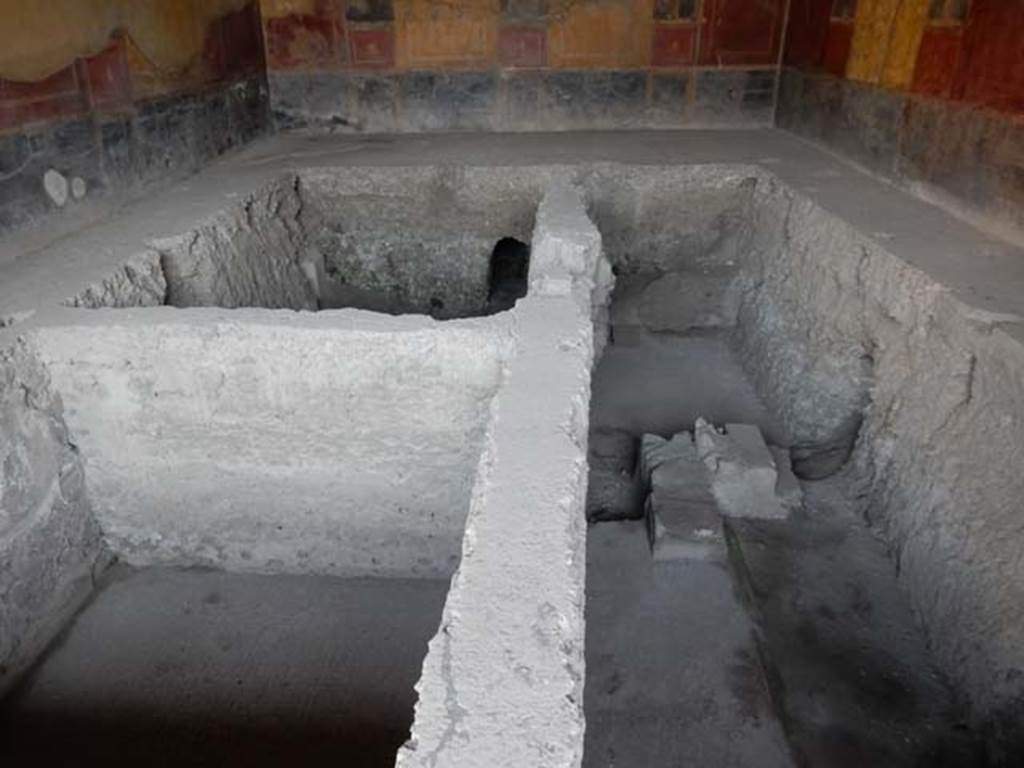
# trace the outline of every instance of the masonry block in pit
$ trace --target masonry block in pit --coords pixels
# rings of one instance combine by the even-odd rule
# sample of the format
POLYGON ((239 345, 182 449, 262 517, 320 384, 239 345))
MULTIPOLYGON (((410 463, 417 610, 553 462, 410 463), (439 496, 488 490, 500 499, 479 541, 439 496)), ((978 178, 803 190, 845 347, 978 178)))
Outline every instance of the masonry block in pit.
POLYGON ((778 474, 773 456, 756 425, 727 424, 723 433, 702 419, 697 419, 694 432, 697 450, 711 477, 711 486, 720 511, 724 515, 732 517, 775 519, 785 518, 789 513, 776 496, 778 474))
POLYGON ((645 516, 654 561, 718 559, 724 554, 723 530, 707 469, 699 458, 690 433, 682 432, 669 440, 653 435, 645 435, 642 441, 640 478, 650 489, 645 504, 645 516))

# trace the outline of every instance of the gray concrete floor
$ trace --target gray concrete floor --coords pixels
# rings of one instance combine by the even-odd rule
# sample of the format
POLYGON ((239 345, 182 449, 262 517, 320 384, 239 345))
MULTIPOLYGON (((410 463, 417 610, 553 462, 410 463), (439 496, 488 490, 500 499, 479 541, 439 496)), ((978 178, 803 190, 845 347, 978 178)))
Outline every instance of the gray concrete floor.
POLYGON ((211 571, 152 568, 138 571, 117 567, 105 577, 105 585, 0 712, 0 765, 107 766, 391 766, 412 722, 416 682, 429 639, 436 631, 448 586, 447 580, 349 579, 318 577, 242 575, 211 571))
POLYGON ((587 723, 583 768, 678 768, 682 766, 726 768, 780 768, 793 765, 782 728, 772 712, 768 691, 757 656, 753 623, 739 603, 725 562, 653 563, 642 521, 601 522, 589 527, 587 556, 586 661, 585 711, 587 723))
POLYGON ((733 561, 761 630, 763 657, 770 662, 781 718, 801 765, 833 768, 924 766, 931 768, 963 768, 988 764, 980 741, 967 730, 949 688, 931 662, 927 642, 896 579, 897 573, 883 540, 864 523, 853 479, 843 474, 805 485, 805 507, 786 521, 731 521, 730 526, 733 561))

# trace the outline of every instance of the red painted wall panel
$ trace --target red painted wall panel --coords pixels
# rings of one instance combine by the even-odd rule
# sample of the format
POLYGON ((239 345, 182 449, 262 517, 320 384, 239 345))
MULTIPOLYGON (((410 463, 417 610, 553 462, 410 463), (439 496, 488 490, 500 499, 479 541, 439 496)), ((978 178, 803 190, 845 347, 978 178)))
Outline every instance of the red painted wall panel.
POLYGON ((792 66, 815 68, 822 64, 830 25, 829 21, 832 0, 791 0, 784 58, 785 63, 792 66))
POLYGON ((770 65, 776 61, 781 37, 785 6, 784 0, 706 0, 706 8, 700 46, 699 62, 708 65, 770 65))
POLYGON ((822 63, 822 68, 827 72, 836 76, 844 76, 852 42, 854 27, 851 22, 841 21, 832 21, 829 26, 822 63))
POLYGON ((85 91, 80 82, 76 65, 73 64, 42 80, 27 82, 0 79, 0 130, 28 123, 67 117, 85 112, 88 107, 85 91))
POLYGON ((953 95, 967 100, 1007 111, 1024 112, 1024 0, 976 0, 971 6, 964 34, 962 75, 958 77, 953 89, 953 95))
POLYGON ((92 107, 102 110, 122 108, 131 104, 131 80, 128 66, 125 37, 120 33, 112 38, 110 45, 98 54, 84 59, 82 67, 88 87, 88 96, 92 107))
POLYGON ((961 78, 960 71, 962 62, 963 35, 960 26, 933 26, 925 29, 920 45, 911 90, 917 93, 948 98, 953 94, 955 83, 961 78))
POLYGON ((696 26, 692 24, 655 24, 652 45, 652 65, 658 67, 676 67, 694 64, 696 40, 696 26))

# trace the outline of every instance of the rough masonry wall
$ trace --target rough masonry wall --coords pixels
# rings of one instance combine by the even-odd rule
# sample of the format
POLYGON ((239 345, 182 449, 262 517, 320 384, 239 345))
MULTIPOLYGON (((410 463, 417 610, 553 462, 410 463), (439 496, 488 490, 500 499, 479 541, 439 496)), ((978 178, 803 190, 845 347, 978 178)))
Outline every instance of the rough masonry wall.
POLYGON ((1016 229, 1024 228, 1024 176, 1020 172, 1020 159, 1024 146, 1024 4, 999 0, 792 0, 777 118, 778 126, 818 141, 874 171, 948 205, 1016 229))
POLYGON ((322 299, 324 307, 353 306, 377 310, 428 314, 441 318, 481 315, 487 307, 490 258, 497 241, 509 236, 529 243, 534 214, 550 172, 510 167, 497 170, 456 166, 392 168, 351 168, 343 174, 330 171, 302 171, 298 188, 304 204, 301 220, 309 240, 323 261, 322 299))
POLYGON ((61 401, 34 352, 22 340, 0 339, 0 695, 11 686, 49 643, 90 593, 94 566, 104 560, 104 547, 88 501, 82 462, 65 426, 61 401))
POLYGON ((251 307, 314 310, 318 309, 318 260, 300 218, 303 207, 296 180, 289 177, 248 194, 240 203, 210 217, 187 233, 164 239, 151 241, 150 245, 159 256, 161 271, 166 284, 165 304, 178 307, 251 307))
POLYGON ((771 124, 776 74, 787 0, 518 0, 261 0, 274 113, 279 127, 310 125, 334 131, 545 130, 771 124))
POLYGON ((994 744, 1020 744, 1024 694, 1024 561, 1020 556, 1024 447, 1024 338, 1019 317, 991 314, 965 305, 933 279, 885 250, 884 246, 825 212, 814 202, 764 178, 758 182, 741 324, 745 332, 744 356, 764 397, 780 412, 797 445, 830 437, 845 453, 851 450, 867 516, 887 531, 903 582, 924 624, 942 669, 969 701, 976 726, 987 728, 994 744))
POLYGON ((129 0, 61 0, 27 3, 17 0, 0 0, 0 177, 0 233, 36 222, 46 214, 73 209, 91 201, 194 170, 227 150, 245 143, 267 131, 269 114, 258 0, 162 0, 140 3, 129 0))
POLYGON ((508 329, 502 318, 440 323, 424 317, 389 317, 354 311, 299 313, 288 311, 149 308, 87 311, 35 330, 41 355, 65 401, 68 422, 86 461, 95 513, 114 552, 132 564, 212 565, 232 570, 323 574, 444 577, 454 569, 490 404, 498 384, 508 329))

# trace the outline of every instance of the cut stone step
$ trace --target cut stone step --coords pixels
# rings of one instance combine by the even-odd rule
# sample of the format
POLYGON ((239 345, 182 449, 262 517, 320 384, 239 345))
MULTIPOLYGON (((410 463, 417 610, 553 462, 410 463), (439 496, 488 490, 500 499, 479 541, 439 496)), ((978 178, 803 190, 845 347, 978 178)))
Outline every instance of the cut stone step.
POLYGON ((708 469, 715 499, 722 514, 731 517, 779 519, 787 517, 788 511, 776 496, 778 474, 773 456, 756 426, 743 424, 727 424, 723 433, 702 419, 697 419, 694 431, 698 454, 708 469))

